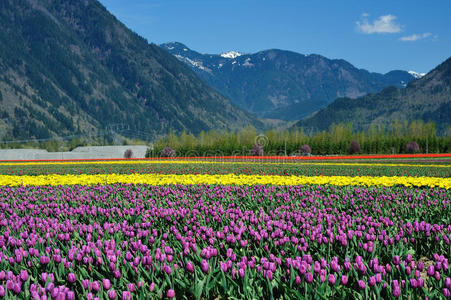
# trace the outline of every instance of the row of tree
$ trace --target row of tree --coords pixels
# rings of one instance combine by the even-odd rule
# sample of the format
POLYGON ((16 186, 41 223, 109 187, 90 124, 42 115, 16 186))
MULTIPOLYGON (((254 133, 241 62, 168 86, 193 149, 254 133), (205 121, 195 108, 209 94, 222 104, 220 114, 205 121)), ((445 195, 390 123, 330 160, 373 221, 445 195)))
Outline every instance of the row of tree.
POLYGON ((184 132, 179 135, 171 133, 165 138, 158 140, 154 145, 153 149, 149 149, 147 156, 152 157, 161 156, 163 149, 170 148, 173 152, 167 149, 162 154, 170 153, 177 156, 196 156, 249 155, 256 153, 267 155, 300 155, 302 145, 308 145, 313 155, 348 154, 351 142, 355 141, 359 143, 361 153, 370 154, 395 154, 412 152, 412 148, 407 148, 408 142, 416 142, 418 146, 417 152, 428 153, 440 153, 451 152, 451 129, 446 136, 438 136, 434 123, 419 121, 412 122, 396 122, 387 127, 373 125, 366 131, 354 131, 351 123, 343 124, 334 124, 330 126, 329 130, 313 132, 304 128, 293 128, 289 130, 271 130, 264 132, 258 132, 254 127, 247 127, 237 131, 216 131, 202 132, 197 136, 184 132))

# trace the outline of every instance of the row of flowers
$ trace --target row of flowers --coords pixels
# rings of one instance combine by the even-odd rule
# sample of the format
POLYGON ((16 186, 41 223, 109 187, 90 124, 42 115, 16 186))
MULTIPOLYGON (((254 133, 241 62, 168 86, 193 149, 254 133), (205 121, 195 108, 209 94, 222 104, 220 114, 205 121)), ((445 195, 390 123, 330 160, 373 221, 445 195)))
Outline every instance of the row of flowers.
POLYGON ((288 165, 286 164, 304 166, 365 166, 370 167, 374 166, 393 167, 414 167, 451 168, 451 165, 447 164, 416 164, 394 163, 365 163, 361 162, 355 163, 346 163, 342 162, 338 163, 328 162, 329 163, 313 162, 296 163, 283 161, 279 162, 232 161, 218 161, 196 160, 118 160, 116 161, 68 161, 46 162, 6 162, 0 163, 0 166, 38 166, 61 165, 123 165, 128 164, 132 165, 141 164, 221 164, 244 165, 251 165, 255 164, 262 165, 276 165, 281 164, 288 165))
POLYGON ((200 184, 223 185, 320 185, 347 186, 385 186, 428 187, 438 187, 446 189, 451 189, 451 178, 427 177, 413 177, 393 176, 389 177, 385 176, 378 177, 364 176, 293 176, 228 174, 221 175, 199 174, 184 174, 180 175, 168 174, 118 174, 74 175, 70 174, 62 175, 53 174, 53 175, 22 176, 6 175, 0 175, 0 185, 7 186, 16 186, 23 185, 28 186, 51 185, 83 185, 124 183, 133 184, 168 185, 179 184, 189 185, 200 184))
MULTIPOLYGON (((451 157, 451 153, 437 153, 433 154, 399 154, 377 155, 360 155, 328 156, 310 156, 306 157, 300 156, 294 156, 290 157, 286 156, 207 156, 185 157, 166 157, 144 158, 134 158, 134 160, 152 161, 153 160, 165 160, 169 159, 173 160, 188 159, 228 159, 251 160, 259 159, 260 160, 332 160, 355 159, 380 159, 403 158, 447 158, 451 157)), ((76 161, 83 162, 87 161, 91 162, 100 161, 117 161, 130 160, 128 159, 118 159, 114 158, 112 159, 74 159, 66 160, 68 159, 54 160, 0 160, 4 162, 41 162, 76 161)))

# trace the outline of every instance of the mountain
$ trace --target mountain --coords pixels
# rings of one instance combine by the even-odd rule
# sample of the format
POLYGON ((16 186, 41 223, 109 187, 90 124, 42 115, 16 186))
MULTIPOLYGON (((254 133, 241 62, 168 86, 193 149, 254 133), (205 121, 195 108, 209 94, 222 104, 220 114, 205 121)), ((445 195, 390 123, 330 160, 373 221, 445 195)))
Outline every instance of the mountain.
POLYGON ((385 89, 379 93, 367 95, 358 99, 342 98, 338 99, 312 116, 297 123, 296 126, 315 128, 321 130, 326 129, 333 123, 338 123, 353 122, 353 128, 360 129, 367 129, 372 124, 376 124, 386 125, 395 121, 408 121, 419 120, 435 122, 439 133, 447 131, 449 126, 451 126, 451 57, 426 75, 409 83, 405 89, 399 89, 392 87, 385 89))
POLYGON ((46 0, 1 0, 0 5, 0 102, 0 140, 45 138, 72 135, 96 135, 109 128, 128 128, 124 134, 133 137, 139 133, 147 138, 163 135, 171 130, 197 133, 202 130, 239 128, 248 125, 261 125, 259 121, 236 107, 227 99, 202 81, 192 70, 155 44, 151 44, 127 28, 112 15, 96 0, 71 1, 67 0, 50 1, 46 0))
POLYGON ((408 73, 412 75, 415 79, 418 79, 426 75, 426 73, 418 73, 414 71, 408 71, 408 73))
POLYGON ((329 104, 338 97, 348 97, 355 98, 370 93, 377 92, 388 86, 404 87, 416 77, 404 71, 392 71, 386 74, 371 73, 365 70, 356 68, 345 60, 331 60, 319 55, 305 55, 293 52, 274 49, 263 51, 253 54, 244 54, 234 51, 219 54, 202 54, 192 50, 180 43, 173 42, 160 45, 160 46, 191 67, 200 77, 242 109, 262 117, 289 120, 298 120, 329 104))

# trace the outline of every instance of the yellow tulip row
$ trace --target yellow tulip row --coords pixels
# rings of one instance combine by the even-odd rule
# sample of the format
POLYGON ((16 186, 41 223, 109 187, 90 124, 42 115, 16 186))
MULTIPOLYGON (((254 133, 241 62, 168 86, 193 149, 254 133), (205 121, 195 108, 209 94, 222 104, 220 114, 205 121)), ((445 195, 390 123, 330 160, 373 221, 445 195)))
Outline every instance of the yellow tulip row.
POLYGON ((28 186, 51 185, 89 185, 98 184, 103 185, 119 183, 160 185, 181 184, 185 185, 198 184, 227 185, 309 185, 360 186, 388 186, 425 187, 438 187, 447 189, 451 189, 451 178, 425 177, 402 177, 396 176, 390 177, 352 176, 288 176, 266 175, 237 175, 233 174, 219 175, 195 174, 176 175, 172 174, 104 174, 88 175, 84 174, 80 175, 54 175, 22 176, 0 175, 0 185, 7 186, 16 186, 23 185, 28 186))

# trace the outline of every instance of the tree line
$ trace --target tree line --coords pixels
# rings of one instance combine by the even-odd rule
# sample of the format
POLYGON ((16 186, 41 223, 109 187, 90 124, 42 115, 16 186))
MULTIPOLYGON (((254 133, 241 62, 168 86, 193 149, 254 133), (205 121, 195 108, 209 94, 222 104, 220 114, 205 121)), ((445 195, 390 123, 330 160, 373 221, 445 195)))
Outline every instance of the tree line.
POLYGON ((300 155, 302 145, 308 145, 312 155, 322 155, 349 154, 350 144, 354 141, 360 144, 360 152, 364 154, 398 154, 410 152, 407 146, 408 142, 417 142, 419 153, 442 153, 451 152, 451 127, 445 135, 438 136, 435 124, 431 122, 426 123, 420 120, 409 122, 395 122, 387 126, 372 125, 367 131, 354 130, 351 123, 341 124, 332 124, 328 130, 316 131, 306 128, 293 128, 285 130, 269 130, 261 133, 253 127, 247 127, 237 131, 202 131, 198 136, 185 132, 178 135, 172 132, 155 143, 153 149, 149 148, 147 156, 152 157, 161 156, 163 149, 170 148, 172 152, 167 149, 164 153, 170 153, 176 156, 230 156, 249 155, 255 152, 256 145, 263 148, 263 155, 300 155))

